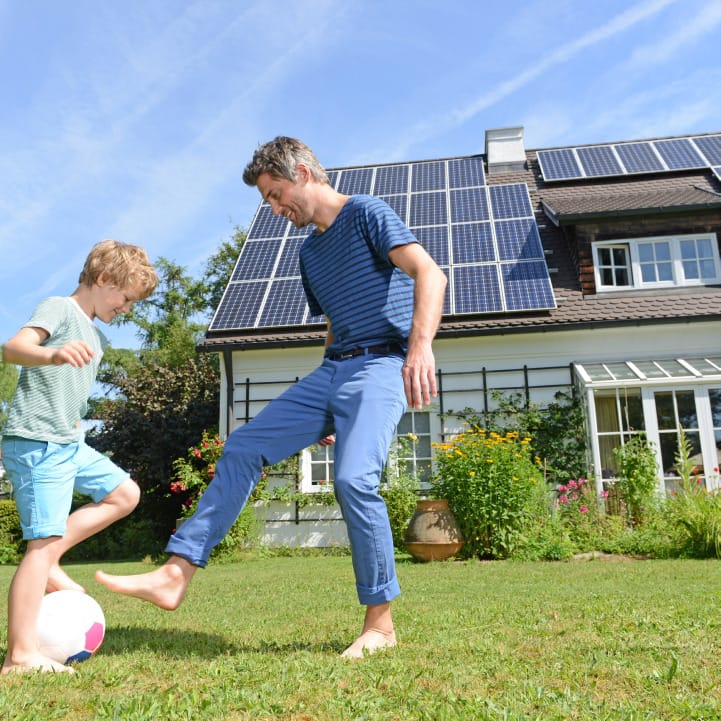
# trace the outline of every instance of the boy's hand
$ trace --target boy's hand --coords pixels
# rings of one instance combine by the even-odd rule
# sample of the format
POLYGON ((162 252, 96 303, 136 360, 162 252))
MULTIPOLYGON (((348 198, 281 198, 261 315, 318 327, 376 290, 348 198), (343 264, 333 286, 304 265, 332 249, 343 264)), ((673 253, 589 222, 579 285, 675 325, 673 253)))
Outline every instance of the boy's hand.
POLYGON ((89 364, 94 355, 92 348, 84 341, 77 340, 70 341, 63 346, 54 350, 51 357, 51 361, 53 365, 61 365, 67 363, 76 368, 89 364))

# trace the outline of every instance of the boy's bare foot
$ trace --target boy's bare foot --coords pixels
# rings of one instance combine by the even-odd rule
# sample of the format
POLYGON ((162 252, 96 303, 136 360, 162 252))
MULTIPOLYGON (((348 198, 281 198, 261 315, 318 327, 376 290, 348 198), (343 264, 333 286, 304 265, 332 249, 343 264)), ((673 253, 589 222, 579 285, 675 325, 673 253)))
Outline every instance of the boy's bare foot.
POLYGON ((46 593, 50 593, 61 590, 71 590, 86 593, 85 589, 71 578, 68 575, 59 565, 56 564, 50 568, 46 588, 46 593))
POLYGON ((41 654, 37 653, 20 660, 22 661, 15 662, 6 657, 1 670, 0 674, 4 675, 12 673, 28 673, 32 672, 47 673, 75 673, 75 669, 55 661, 41 654))
POLYGON ((126 576, 108 574, 101 571, 96 571, 95 577, 98 582, 104 585, 112 591, 131 596, 150 602, 165 610, 175 610, 182 601, 191 579, 197 567, 182 558, 173 556, 162 566, 148 573, 126 576))
POLYGON ((367 629, 340 655, 345 658, 362 658, 366 655, 372 654, 380 650, 394 647, 397 643, 394 630, 388 633, 373 629, 367 629))

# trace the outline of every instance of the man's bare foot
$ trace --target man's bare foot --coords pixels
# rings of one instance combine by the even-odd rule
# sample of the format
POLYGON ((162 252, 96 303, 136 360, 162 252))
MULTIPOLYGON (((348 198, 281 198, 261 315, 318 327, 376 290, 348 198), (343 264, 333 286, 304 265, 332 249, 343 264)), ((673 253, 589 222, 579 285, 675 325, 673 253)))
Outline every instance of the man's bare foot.
POLYGON ((179 606, 183 599, 189 583, 197 567, 178 557, 171 557, 164 565, 148 573, 126 576, 108 574, 97 570, 94 578, 112 591, 131 596, 150 602, 165 610, 174 610, 179 606))
POLYGON ((4 675, 12 673, 29 673, 33 672, 44 673, 75 673, 75 669, 55 661, 41 654, 37 653, 20 660, 22 661, 15 662, 6 657, 1 670, 0 674, 4 675))
POLYGON ((380 650, 387 649, 395 646, 397 642, 394 630, 388 633, 373 629, 367 629, 340 655, 345 658, 362 658, 366 655, 372 654, 380 650))
POLYGON ((61 590, 72 590, 84 593, 87 592, 83 587, 74 581, 68 575, 59 565, 56 564, 50 568, 46 588, 46 593, 50 593, 61 590))

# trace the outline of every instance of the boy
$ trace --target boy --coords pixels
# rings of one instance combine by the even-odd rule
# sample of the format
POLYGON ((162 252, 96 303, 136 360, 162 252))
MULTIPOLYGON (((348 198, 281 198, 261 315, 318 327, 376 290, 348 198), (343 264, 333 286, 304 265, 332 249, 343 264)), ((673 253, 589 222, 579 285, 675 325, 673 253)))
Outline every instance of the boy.
POLYGON ((38 305, 29 321, 3 346, 3 361, 23 366, 2 439, 2 458, 12 485, 27 549, 10 586, 8 605, 8 647, 1 674, 33 670, 70 672, 74 670, 40 654, 35 631, 43 593, 65 589, 84 590, 59 567, 60 558, 68 549, 132 512, 139 500, 140 490, 133 480, 105 456, 85 444, 81 423, 107 340, 93 322, 97 318, 108 324, 115 316, 129 312, 134 301, 149 297, 159 282, 155 271, 142 248, 106 239, 93 247, 80 274, 78 287, 70 297, 49 297, 38 305), (69 514, 74 490, 91 497, 93 501, 69 514))

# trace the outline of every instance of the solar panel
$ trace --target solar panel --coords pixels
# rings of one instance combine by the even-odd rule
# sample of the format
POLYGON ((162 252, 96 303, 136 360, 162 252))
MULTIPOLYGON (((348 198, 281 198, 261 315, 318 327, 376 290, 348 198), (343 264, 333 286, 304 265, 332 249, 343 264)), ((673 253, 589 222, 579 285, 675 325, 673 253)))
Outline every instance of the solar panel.
POLYGON ((446 175, 445 170, 446 164, 442 161, 430 161, 432 162, 414 163, 411 166, 412 180, 411 192, 415 192, 433 190, 444 190, 446 187, 446 175))
POLYGON ((360 168, 345 170, 341 172, 339 181, 337 187, 338 192, 349 195, 354 194, 368 194, 371 190, 373 168, 360 168))
POLYGON ((422 193, 412 193, 410 198, 409 226, 414 227, 428 225, 438 225, 447 223, 447 203, 445 190, 440 192, 422 193))
POLYGON ((451 222, 461 222, 485 220, 489 220, 489 213, 485 187, 454 190, 450 190, 450 200, 451 222))
POLYGON ((382 196, 408 192, 408 185, 409 169, 408 165, 402 165, 398 166, 382 166, 377 169, 373 193, 377 196, 382 196))
POLYGON ((594 177, 623 174, 623 170, 610 146, 592 146, 578 148, 577 153, 582 167, 587 177, 594 177))
POLYGON ((665 169, 664 165, 650 143, 644 142, 642 143, 636 143, 620 144, 615 146, 616 152, 620 158, 627 172, 632 174, 637 173, 658 172, 665 169))
POLYGON ((721 180, 721 166, 717 166, 712 168, 712 171, 716 177, 720 180, 721 180))
POLYGON ((721 165, 721 134, 714 136, 706 136, 693 138, 692 141, 706 159, 711 166, 717 166, 721 165))
POLYGON ((472 313, 491 313, 503 311, 503 305, 497 265, 466 265, 453 268, 453 296, 455 303, 455 310, 457 314, 472 313))
POLYGON ((654 146, 661 156, 669 169, 674 170, 699 168, 707 165, 693 146, 689 139, 684 138, 680 139, 676 139, 657 141, 652 142, 654 146))
POLYGON ((533 216, 527 185, 520 183, 507 185, 491 186, 490 189, 491 203, 493 214, 495 219, 526 217, 533 216))
MULTIPOLYGON (((476 314, 548 309, 556 306, 527 186, 522 183, 487 186, 480 155, 445 160, 342 169, 328 172, 329 180, 342 193, 371 193, 385 200, 406 223, 422 245, 437 262, 449 279, 443 310, 445 315, 476 314)), ((285 218, 273 215, 269 205, 263 201, 257 212, 226 291, 210 325, 210 330, 286 327, 325 323, 322 316, 311 317, 303 290, 298 261, 299 248, 313 227, 297 229, 285 218)))
POLYGON ((541 172, 545 181, 550 182, 595 177, 608 177, 632 174, 667 172, 678 170, 696 169, 721 165, 721 134, 713 135, 663 139, 649 141, 564 148, 538 151, 537 155, 541 172))
POLYGON ((307 306, 306 298, 300 277, 287 279, 275 280, 271 283, 258 323, 258 327, 270 327, 284 325, 298 325, 302 323, 306 314, 307 306))
POLYGON ((478 156, 453 159, 448 162, 448 170, 449 180, 448 185, 451 189, 481 186, 485 185, 485 180, 482 157, 478 156))
POLYGON ((539 151, 537 155, 540 167, 545 180, 565 180, 579 178, 583 177, 583 173, 579 165, 575 154, 572 149, 568 148, 544 151, 539 151))

